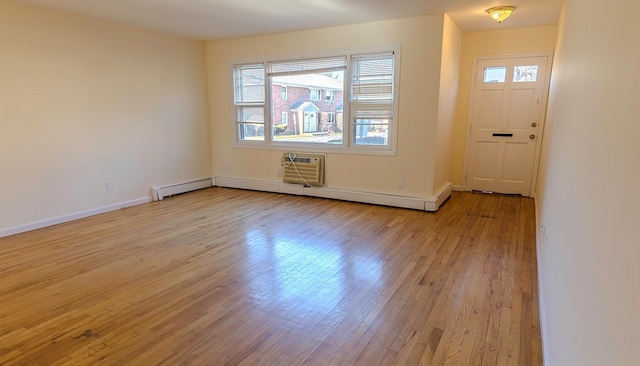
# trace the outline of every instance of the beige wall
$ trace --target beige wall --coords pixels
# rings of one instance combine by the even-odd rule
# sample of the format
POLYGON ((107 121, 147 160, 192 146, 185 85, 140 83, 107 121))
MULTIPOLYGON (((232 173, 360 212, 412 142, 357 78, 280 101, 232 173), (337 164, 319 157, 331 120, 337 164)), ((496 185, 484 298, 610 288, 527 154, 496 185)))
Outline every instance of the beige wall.
POLYGON ((260 150, 233 147, 234 131, 232 69, 233 61, 245 58, 258 58, 295 56, 328 52, 344 49, 358 49, 401 44, 402 48, 399 90, 399 121, 397 157, 330 153, 327 157, 326 172, 326 182, 329 187, 417 197, 432 197, 434 181, 441 53, 443 36, 444 15, 436 15, 282 34, 213 42, 207 43, 207 60, 208 64, 214 175, 218 176, 277 182, 282 180, 277 175, 280 156, 284 150, 260 150), (398 190, 397 183, 401 178, 406 180, 406 189, 398 190))
POLYGON ((637 69, 640 64, 640 49, 638 45, 640 3, 617 0, 606 2, 611 8, 623 10, 610 17, 603 17, 600 9, 602 2, 595 0, 567 0, 562 18, 551 86, 547 122, 540 167, 538 194, 538 224, 547 226, 547 241, 539 230, 538 253, 542 294, 543 323, 546 329, 547 366, 580 365, 637 365, 640 359, 640 317, 638 313, 640 306, 640 195, 637 190, 640 185, 640 142, 640 107, 640 74, 637 69))
POLYGON ((436 167, 434 179, 434 189, 438 192, 443 186, 448 185, 450 181, 454 141, 455 115, 457 100, 461 54, 462 32, 458 26, 445 14, 443 33, 440 86, 438 116, 437 136, 436 147, 436 167))
POLYGON ((469 103, 472 81, 473 58, 477 56, 541 52, 550 52, 555 49, 557 34, 557 26, 536 27, 463 33, 459 91, 458 89, 458 102, 456 108, 453 160, 451 178, 452 183, 456 186, 462 186, 467 130, 469 103))
POLYGON ((211 172, 204 44, 34 7, 0 1, 0 172, 0 230, 149 196, 150 187, 210 176, 211 172), (112 180, 113 191, 105 192, 105 180, 112 180))

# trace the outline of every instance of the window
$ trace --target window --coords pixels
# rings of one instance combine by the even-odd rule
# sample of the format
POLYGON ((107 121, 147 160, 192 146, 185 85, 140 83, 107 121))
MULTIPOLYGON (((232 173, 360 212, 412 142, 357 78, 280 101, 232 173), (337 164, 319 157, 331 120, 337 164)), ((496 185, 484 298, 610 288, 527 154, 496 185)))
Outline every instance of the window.
POLYGON ((249 64, 235 67, 234 78, 235 89, 236 129, 239 140, 253 140, 264 141, 264 121, 265 81, 264 64, 249 64))
POLYGON ((488 67, 484 69, 483 83, 504 83, 506 78, 506 73, 507 67, 488 67))
POLYGON ((352 142, 357 145, 388 145, 389 133, 389 127, 393 120, 394 114, 394 58, 392 54, 374 55, 352 56, 351 89, 351 116, 353 124, 352 142))
POLYGON ((344 87, 344 75, 346 67, 346 57, 333 57, 329 58, 273 62, 266 65, 268 78, 271 83, 284 84, 288 85, 292 96, 287 102, 273 100, 271 104, 271 112, 272 120, 276 121, 285 112, 290 114, 291 122, 289 128, 280 133, 273 132, 272 143, 342 145, 343 137, 337 128, 331 128, 324 117, 328 113, 337 111, 338 104, 342 105, 342 92, 338 93, 340 102, 329 105, 321 102, 322 92, 328 89, 336 89, 342 91, 344 87))
POLYGON ((320 93, 321 95, 320 89, 310 89, 310 98, 308 99, 316 101, 320 100, 320 93))
POLYGON ((538 65, 526 65, 524 66, 515 66, 514 71, 513 82, 537 82, 537 77, 538 65))
POLYGON ((269 147, 281 149, 284 145, 290 148, 306 146, 313 147, 317 152, 334 149, 394 153, 397 103, 395 92, 397 73, 396 51, 384 53, 358 54, 319 58, 308 58, 239 65, 234 66, 236 95, 235 102, 237 117, 236 139, 238 143, 269 147))
POLYGON ((335 99, 335 92, 332 90, 326 90, 325 93, 325 101, 334 101, 335 99))

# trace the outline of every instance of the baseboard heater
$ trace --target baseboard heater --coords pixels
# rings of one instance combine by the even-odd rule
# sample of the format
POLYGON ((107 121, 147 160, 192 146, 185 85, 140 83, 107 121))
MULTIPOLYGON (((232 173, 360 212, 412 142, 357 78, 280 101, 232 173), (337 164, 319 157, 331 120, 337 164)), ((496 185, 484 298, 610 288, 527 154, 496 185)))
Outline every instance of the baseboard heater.
POLYGON ((213 186, 212 182, 212 178, 204 178, 204 179, 164 186, 153 186, 151 190, 152 196, 153 201, 160 201, 164 199, 164 197, 168 197, 179 194, 206 188, 213 186))

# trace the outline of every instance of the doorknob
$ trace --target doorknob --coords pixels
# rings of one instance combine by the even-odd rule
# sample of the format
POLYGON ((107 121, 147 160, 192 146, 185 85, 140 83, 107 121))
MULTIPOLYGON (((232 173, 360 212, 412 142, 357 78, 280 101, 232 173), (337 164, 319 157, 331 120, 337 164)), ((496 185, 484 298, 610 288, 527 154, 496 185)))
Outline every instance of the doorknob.
POLYGON ((536 136, 534 134, 530 134, 529 138, 531 139, 535 139, 536 136))

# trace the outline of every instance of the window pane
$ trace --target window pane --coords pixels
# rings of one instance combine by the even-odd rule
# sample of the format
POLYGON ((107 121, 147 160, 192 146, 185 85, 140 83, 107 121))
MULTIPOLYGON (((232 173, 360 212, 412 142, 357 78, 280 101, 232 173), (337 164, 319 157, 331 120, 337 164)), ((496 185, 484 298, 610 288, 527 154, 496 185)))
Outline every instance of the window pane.
POLYGON ((264 67, 261 63, 256 65, 244 65, 236 66, 235 73, 235 99, 236 103, 257 103, 264 102, 264 80, 265 78, 264 67))
POLYGON ((337 71, 300 73, 293 75, 281 75, 271 77, 272 88, 271 99, 271 120, 273 124, 273 141, 280 142, 334 144, 342 144, 344 70, 337 71), (276 91, 286 86, 288 95, 287 99, 282 99, 281 94, 276 91), (325 95, 330 95, 331 99, 326 99, 325 95))
POLYGON ((514 73, 513 82, 535 82, 537 79, 538 65, 527 65, 523 66, 516 66, 514 69, 514 73))
POLYGON ((264 107, 250 107, 238 106, 238 122, 245 122, 264 123, 264 107))
POLYGON ((370 120, 356 119, 354 124, 353 137, 353 142, 358 145, 388 145, 388 139, 389 121, 380 119, 370 120))
POLYGON ((245 140, 264 141, 264 124, 242 123, 238 123, 239 132, 238 130, 239 136, 238 134, 240 140, 245 140))
POLYGON ((484 73, 483 80, 484 83, 504 83, 506 79, 506 73, 507 67, 489 67, 484 69, 484 73))

